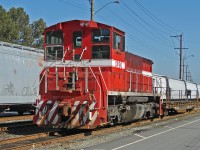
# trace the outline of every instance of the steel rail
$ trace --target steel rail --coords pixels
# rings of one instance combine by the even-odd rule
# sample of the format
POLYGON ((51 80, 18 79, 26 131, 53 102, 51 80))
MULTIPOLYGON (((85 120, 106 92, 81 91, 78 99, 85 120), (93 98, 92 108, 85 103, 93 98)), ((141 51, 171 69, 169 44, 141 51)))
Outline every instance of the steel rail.
MULTIPOLYGON (((91 135, 96 136, 104 135, 115 132, 120 130, 125 129, 132 127, 139 127, 147 125, 154 125, 160 122, 174 120, 172 119, 179 120, 183 119, 188 116, 189 117, 193 115, 198 115, 200 112, 200 110, 195 110, 197 111, 190 112, 190 113, 188 112, 180 114, 173 116, 168 116, 162 119, 158 118, 157 118, 152 121, 148 120, 142 120, 142 121, 129 124, 125 125, 120 125, 114 126, 110 128, 102 128, 101 130, 97 130, 90 132, 87 131, 83 133, 61 137, 56 137, 53 139, 49 139, 38 142, 34 142, 27 144, 22 145, 10 148, 5 148, 8 150, 23 150, 27 149, 38 148, 44 146, 50 145, 50 144, 66 142, 73 140, 81 139, 91 135)), ((31 139, 31 136, 25 136, 22 138, 31 139)), ((44 134, 42 134, 43 137, 47 136, 49 134, 47 134, 44 136, 44 134)), ((5 143, 7 141, 1 141, 3 142, 5 143)), ((37 136, 39 135, 35 135, 39 138, 41 138, 37 136)), ((0 141, 0 146, 1 144, 1 142, 0 141)))
POLYGON ((7 117, 3 116, 0 117, 0 124, 6 122, 12 122, 22 120, 32 120, 33 119, 33 115, 26 115, 22 116, 11 116, 7 117))

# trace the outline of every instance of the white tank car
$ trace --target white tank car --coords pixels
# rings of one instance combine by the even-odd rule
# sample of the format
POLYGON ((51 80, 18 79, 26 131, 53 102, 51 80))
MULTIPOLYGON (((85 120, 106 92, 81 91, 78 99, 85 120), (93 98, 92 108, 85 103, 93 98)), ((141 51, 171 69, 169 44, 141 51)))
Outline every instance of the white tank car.
POLYGON ((161 94, 163 100, 166 100, 167 93, 167 89, 168 90, 170 94, 169 93, 170 100, 192 100, 190 99, 195 100, 199 98, 200 90, 200 84, 198 84, 186 81, 175 79, 170 78, 162 75, 154 74, 153 77, 153 81, 154 93, 161 94))
POLYGON ((200 84, 197 84, 198 93, 197 91, 198 95, 198 98, 200 98, 200 84))
POLYGON ((11 43, 0 42, 0 110, 1 112, 7 109, 12 111, 16 111, 21 115, 26 111, 30 111, 31 113, 34 109, 33 105, 34 105, 38 95, 39 87, 39 74, 41 71, 44 65, 43 56, 43 50, 29 47, 25 47, 20 45, 10 44, 11 43))
POLYGON ((187 99, 186 92, 186 86, 185 81, 174 79, 173 79, 165 76, 154 74, 153 78, 153 82, 154 92, 161 94, 162 94, 162 99, 166 101, 167 93, 169 93, 169 96, 170 100, 174 101, 175 100, 185 100, 187 99))
POLYGON ((187 99, 186 94, 186 88, 185 81, 181 80, 174 79, 168 78, 168 81, 171 94, 171 100, 185 100, 187 99))

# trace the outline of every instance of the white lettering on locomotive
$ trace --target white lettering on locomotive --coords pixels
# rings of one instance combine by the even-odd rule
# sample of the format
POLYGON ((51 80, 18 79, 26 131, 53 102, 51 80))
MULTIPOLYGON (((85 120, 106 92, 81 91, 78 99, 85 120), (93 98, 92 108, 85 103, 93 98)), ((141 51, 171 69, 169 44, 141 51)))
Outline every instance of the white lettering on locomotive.
POLYGON ((120 68, 121 69, 125 69, 125 63, 117 60, 112 60, 112 67, 120 68))

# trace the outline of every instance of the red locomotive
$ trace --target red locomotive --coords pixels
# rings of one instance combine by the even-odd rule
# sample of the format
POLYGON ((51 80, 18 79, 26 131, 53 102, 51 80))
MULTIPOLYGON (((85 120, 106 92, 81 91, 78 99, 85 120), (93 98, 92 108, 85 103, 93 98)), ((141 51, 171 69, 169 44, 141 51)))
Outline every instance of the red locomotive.
POLYGON ((152 61, 125 51, 125 33, 117 28, 100 23, 91 21, 77 20, 70 21, 59 23, 45 29, 44 33, 45 37, 45 56, 46 66, 40 74, 40 92, 41 98, 37 102, 36 113, 33 119, 34 123, 39 125, 52 126, 59 128, 80 128, 78 127, 93 128, 104 125, 110 124, 130 122, 134 120, 145 118, 151 118, 158 114, 158 115, 162 115, 162 109, 160 101, 160 95, 153 92, 152 81, 152 61))

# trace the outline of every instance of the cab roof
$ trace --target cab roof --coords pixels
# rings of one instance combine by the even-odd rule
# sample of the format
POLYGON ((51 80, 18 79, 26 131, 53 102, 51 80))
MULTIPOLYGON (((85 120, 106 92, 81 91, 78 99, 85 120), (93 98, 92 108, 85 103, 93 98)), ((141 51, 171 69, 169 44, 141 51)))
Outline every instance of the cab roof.
POLYGON ((46 30, 52 29, 56 30, 54 29, 60 30, 58 29, 62 30, 64 27, 64 26, 68 25, 70 26, 71 24, 74 28, 74 25, 77 26, 84 28, 88 28, 86 27, 93 28, 106 28, 115 29, 113 30, 117 31, 123 35, 125 35, 125 32, 113 26, 109 26, 109 25, 97 22, 85 20, 71 20, 69 21, 61 22, 51 26, 47 27, 46 30))

